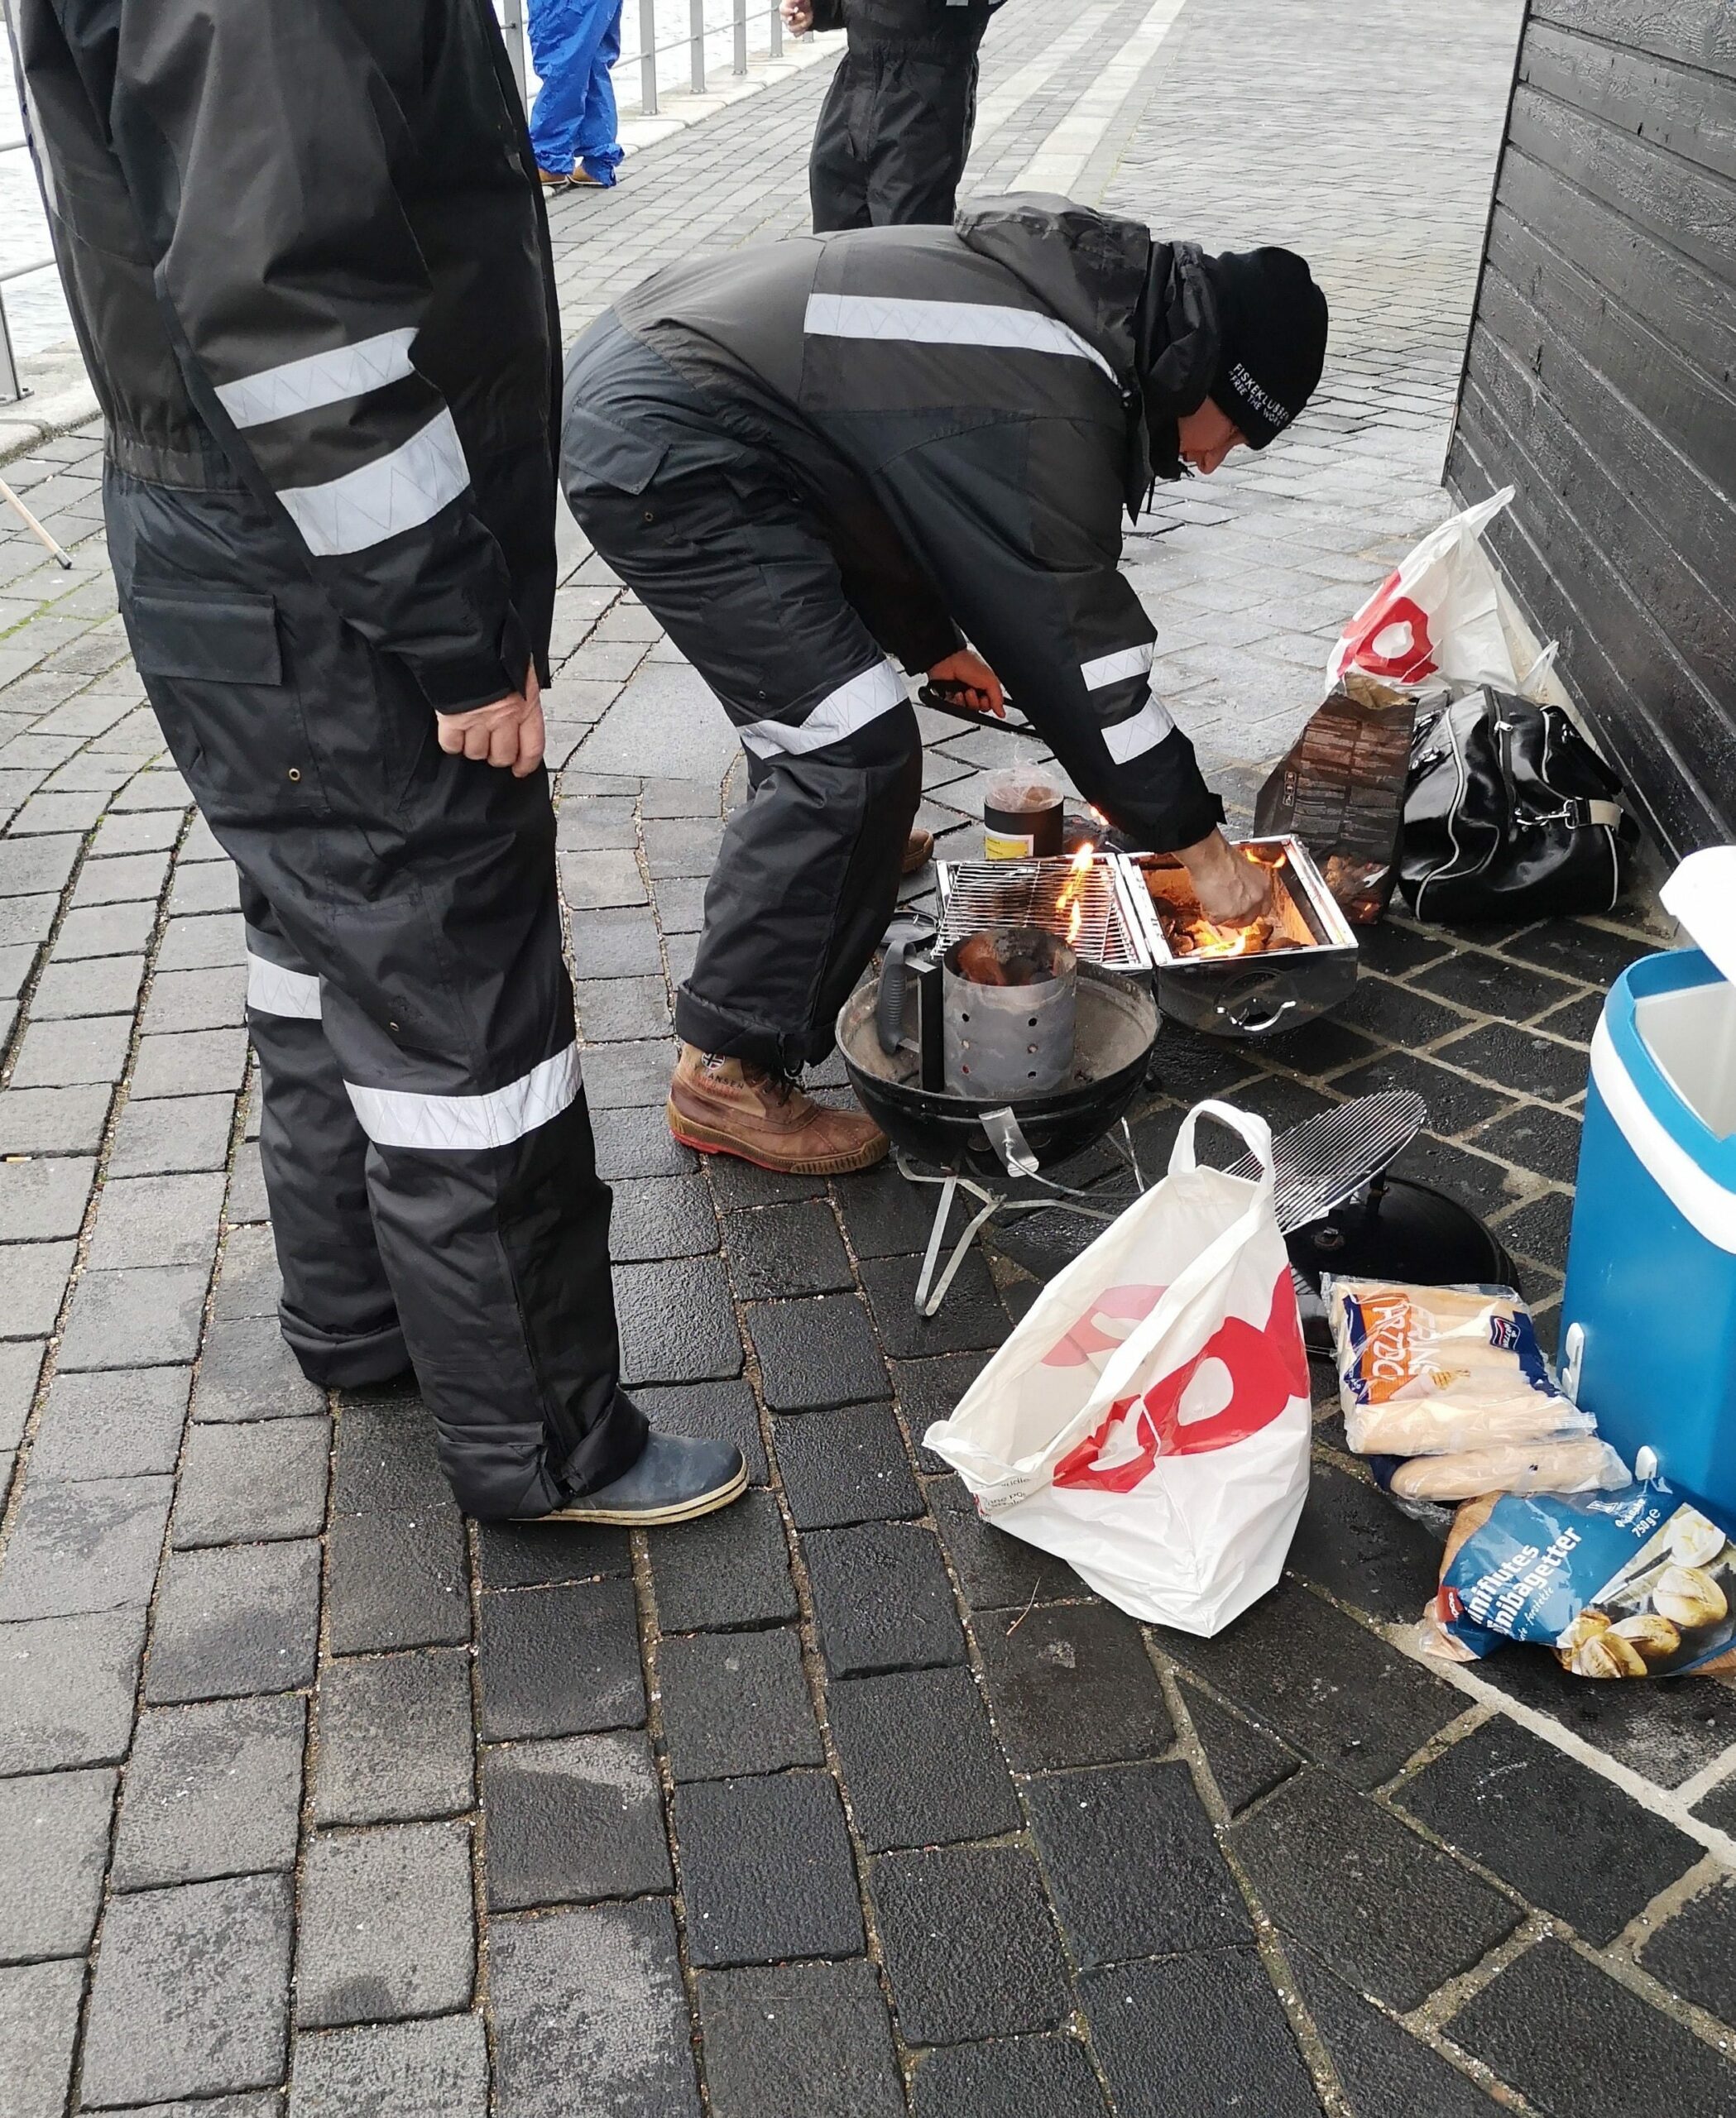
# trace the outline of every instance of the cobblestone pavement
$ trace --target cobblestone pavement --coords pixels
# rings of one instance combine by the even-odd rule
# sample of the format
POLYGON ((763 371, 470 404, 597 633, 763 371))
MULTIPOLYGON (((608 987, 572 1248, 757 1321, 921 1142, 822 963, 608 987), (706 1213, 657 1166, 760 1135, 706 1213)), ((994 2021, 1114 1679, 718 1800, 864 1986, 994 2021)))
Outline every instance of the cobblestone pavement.
MULTIPOLYGON (((0 2118, 114 2110, 171 2118, 1144 2118, 1736 2114, 1736 1699, 1720 1684, 1578 1686, 1530 1654, 1446 1678, 1405 1652, 1437 1555, 1375 1494, 1322 1406, 1313 1491, 1283 1588, 1216 1642, 1137 1627, 1034 1551, 984 1527, 920 1442, 1035 1291, 1017 1258, 976 1256, 933 1324, 911 1311, 923 1210, 890 1171, 829 1186, 696 1163, 662 1129, 669 983, 683 975, 731 784, 728 734, 649 619, 572 540, 559 611, 560 847, 593 1114, 611 1177, 626 1363, 653 1416, 739 1439, 754 1486, 727 1514, 655 1537, 467 1526, 452 1510, 412 1397, 327 1397, 300 1381, 282 1349, 250 1089, 233 877, 166 763, 127 656, 99 539, 95 440, 54 442, 7 472, 76 554, 65 577, 15 534, 0 539, 0 1438, 10 1470, 0 1567, 0 2118)), ((1516 21, 1508 0, 1464 0, 1443 50, 1437 11, 1388 0, 1192 0, 1150 55, 1164 6, 1023 0, 995 23, 984 74, 983 180, 1077 166, 1077 189, 1217 240, 1293 236, 1321 260, 1339 322, 1325 405, 1268 464, 1177 491, 1131 547, 1175 697, 1235 802, 1316 699, 1324 640, 1392 550, 1442 509, 1434 485, 1516 21)), ((1645 911, 1455 937, 1394 922, 1368 937, 1363 983, 1340 1017, 1253 1050, 1166 1034, 1136 1132, 1149 1167, 1196 1095, 1222 1091, 1284 1124, 1367 1087, 1418 1087, 1433 1121, 1407 1163, 1494 1220, 1547 1322, 1559 1287, 1585 1057, 1601 986, 1649 940, 1645 911)), ((794 227, 820 69, 636 160, 619 195, 556 209, 569 321, 667 256, 794 227)), ((965 845, 997 738, 937 726, 928 817, 965 845)))

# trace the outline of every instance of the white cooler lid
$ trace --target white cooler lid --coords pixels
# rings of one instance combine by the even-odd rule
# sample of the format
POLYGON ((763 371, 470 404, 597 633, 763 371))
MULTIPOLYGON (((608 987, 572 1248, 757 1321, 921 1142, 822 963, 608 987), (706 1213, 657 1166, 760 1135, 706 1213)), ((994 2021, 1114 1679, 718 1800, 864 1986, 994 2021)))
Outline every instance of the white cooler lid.
POLYGON ((1705 849, 1686 857, 1659 892, 1662 903, 1729 981, 1736 984, 1736 845, 1705 849))

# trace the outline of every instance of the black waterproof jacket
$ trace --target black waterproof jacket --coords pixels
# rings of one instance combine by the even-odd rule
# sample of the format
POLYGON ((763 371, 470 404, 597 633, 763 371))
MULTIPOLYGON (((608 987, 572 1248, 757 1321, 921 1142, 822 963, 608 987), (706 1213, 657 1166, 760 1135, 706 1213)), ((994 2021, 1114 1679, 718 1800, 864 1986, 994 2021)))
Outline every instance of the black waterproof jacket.
POLYGON ((5 0, 57 256, 117 468, 154 485, 196 490, 242 485, 267 503, 343 617, 378 649, 402 659, 434 708, 462 711, 514 691, 545 652, 554 577, 554 468, 559 390, 558 321, 540 189, 490 0, 5 0))
POLYGON ((1164 849, 1196 842, 1221 818, 1221 806, 1201 781, 1190 744, 1149 688, 1155 629, 1119 566, 1124 512, 1137 512, 1149 489, 1153 461, 1173 462, 1175 418, 1202 402, 1217 360, 1217 302, 1193 245, 1154 243, 1144 227, 1059 199, 1022 194, 966 208, 952 228, 881 228, 790 240, 660 273, 616 304, 620 320, 703 388, 726 417, 774 449, 819 513, 843 564, 846 589, 881 644, 907 662, 947 647, 955 622, 992 664, 1086 796, 1144 843, 1164 849), (865 486, 875 506, 844 505, 843 496, 865 486))

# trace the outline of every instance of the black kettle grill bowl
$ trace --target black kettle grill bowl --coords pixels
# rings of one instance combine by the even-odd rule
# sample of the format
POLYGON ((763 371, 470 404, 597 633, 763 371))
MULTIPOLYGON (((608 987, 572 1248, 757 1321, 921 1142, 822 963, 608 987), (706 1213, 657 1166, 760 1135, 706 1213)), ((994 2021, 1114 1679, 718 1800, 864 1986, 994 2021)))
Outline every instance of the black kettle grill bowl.
POLYGON ((839 1011, 836 1037, 852 1088, 863 1107, 899 1148, 917 1160, 938 1167, 957 1167, 966 1157, 998 1169, 1001 1167, 981 1122, 985 1110, 1011 1107, 1033 1153, 1044 1169, 1066 1160, 1102 1139, 1121 1119, 1141 1089, 1160 1022, 1155 1002, 1145 985, 1081 961, 1078 970, 1076 1072, 1084 1076, 1048 1094, 1024 1100, 977 1101, 921 1087, 916 1057, 906 1051, 888 1057, 880 1047, 875 1020, 879 971, 873 969, 839 1011))

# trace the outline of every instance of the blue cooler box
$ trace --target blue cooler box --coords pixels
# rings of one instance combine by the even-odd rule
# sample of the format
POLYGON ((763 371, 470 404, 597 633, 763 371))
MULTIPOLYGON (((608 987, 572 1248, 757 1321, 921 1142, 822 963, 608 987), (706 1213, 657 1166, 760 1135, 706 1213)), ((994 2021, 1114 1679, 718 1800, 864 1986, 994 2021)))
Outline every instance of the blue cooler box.
MULTIPOLYGON (((1649 1446, 1670 1484, 1726 1514, 1736 1513, 1736 986, 1703 948, 1642 958, 1616 980, 1595 1037, 1562 1309, 1561 1360, 1568 1387, 1624 1459, 1649 1446)), ((1662 896, 1690 933, 1734 961, 1736 951, 1720 946, 1727 930, 1736 939, 1736 848, 1691 855, 1662 896)))

